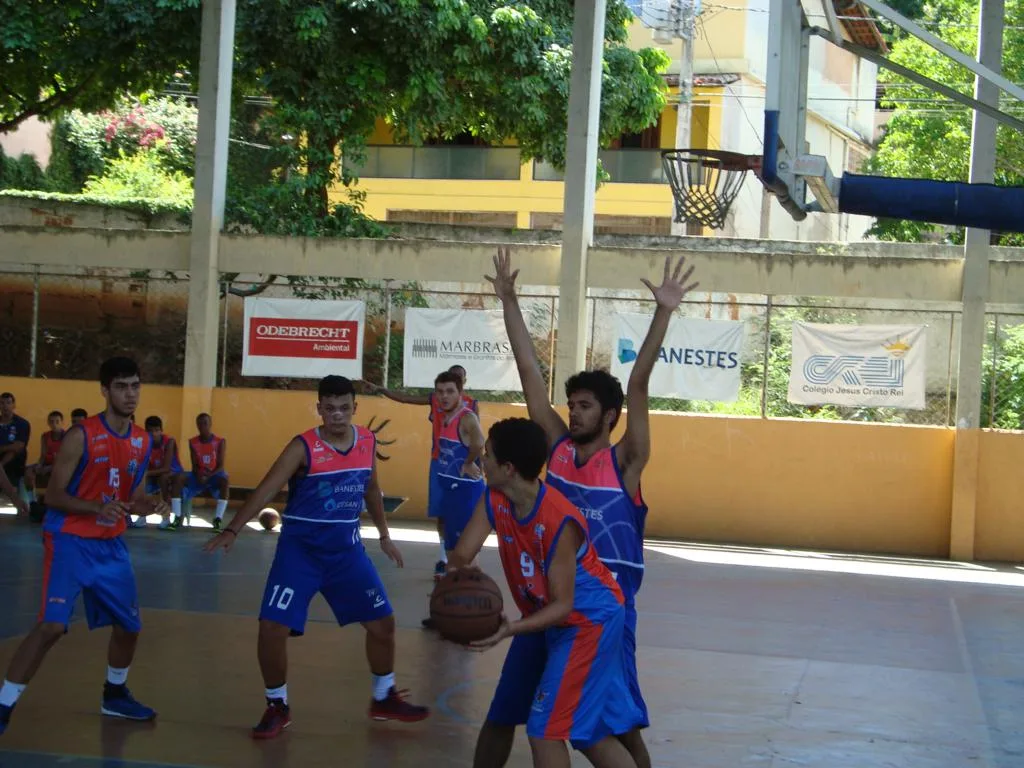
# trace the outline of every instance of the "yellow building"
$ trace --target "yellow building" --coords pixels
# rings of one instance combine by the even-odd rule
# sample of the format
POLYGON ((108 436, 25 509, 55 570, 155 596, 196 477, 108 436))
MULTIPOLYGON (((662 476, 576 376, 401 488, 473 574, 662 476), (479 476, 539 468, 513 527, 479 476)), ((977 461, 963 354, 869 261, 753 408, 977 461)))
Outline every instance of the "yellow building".
MULTIPOLYGON (((419 147, 394 145, 389 127, 380 120, 368 146, 366 162, 357 170, 358 188, 366 193, 365 213, 381 221, 435 223, 538 229, 561 229, 563 198, 561 175, 541 161, 520 164, 517 146, 480 146, 472 139, 419 147)), ((693 89, 689 146, 761 154, 759 131, 763 125, 764 81, 767 56, 768 0, 743 0, 727 6, 706 5, 697 20, 693 48, 693 89)), ((599 156, 611 179, 596 192, 595 231, 628 234, 670 234, 673 209, 672 196, 661 167, 660 150, 675 147, 682 44, 678 39, 666 44, 657 42, 651 30, 636 19, 630 29, 630 45, 635 48, 660 46, 673 58, 665 77, 669 92, 668 104, 656 125, 639 134, 623 136, 599 156)), ((815 38, 810 56, 808 136, 812 151, 828 156, 831 168, 855 170, 869 154, 874 117, 875 67, 867 62, 815 38)), ((762 208, 760 184, 750 175, 725 229, 714 234, 790 239, 859 240, 870 220, 853 221, 850 217, 812 214, 798 227, 780 208, 769 217, 762 208)), ((865 45, 863 29, 844 21, 851 38, 865 45)), ((847 18, 853 14, 845 0, 837 0, 847 18)), ((712 234, 690 225, 690 234, 712 234)), ((885 47, 873 26, 876 47, 885 47)))

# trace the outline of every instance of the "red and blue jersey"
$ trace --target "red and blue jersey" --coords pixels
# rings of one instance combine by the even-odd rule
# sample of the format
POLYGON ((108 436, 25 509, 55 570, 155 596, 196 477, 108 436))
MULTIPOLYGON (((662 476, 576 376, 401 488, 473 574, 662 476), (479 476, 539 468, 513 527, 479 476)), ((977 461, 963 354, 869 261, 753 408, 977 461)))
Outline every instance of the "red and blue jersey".
POLYGON ((488 519, 497 536, 500 559, 514 600, 524 616, 534 613, 550 602, 547 574, 559 539, 567 524, 576 524, 584 535, 584 541, 577 553, 573 610, 561 626, 589 626, 600 623, 620 610, 624 602, 624 596, 612 573, 602 564, 587 537, 587 524, 580 512, 556 489, 542 483, 534 507, 523 519, 517 518, 512 502, 499 490, 489 489, 485 496, 488 519))
MULTIPOLYGON (((163 434, 159 443, 153 441, 150 462, 150 469, 155 470, 161 469, 165 466, 165 462, 169 462, 172 470, 181 472, 181 467, 178 454, 176 441, 171 437, 165 434, 163 434), (168 451, 168 447, 173 443, 173 450, 168 451)), ((216 460, 216 453, 214 453, 214 467, 216 460)))
POLYGON ((196 470, 202 469, 208 472, 213 472, 217 465, 219 450, 223 440, 221 437, 211 434, 209 441, 203 441, 198 435, 190 439, 189 443, 197 464, 196 470))
MULTIPOLYGON (((432 423, 432 449, 431 458, 435 459, 439 458, 439 439, 443 424, 444 412, 433 393, 430 394, 430 412, 428 418, 432 423)), ((477 400, 464 393, 461 396, 461 402, 464 408, 468 409, 479 416, 479 406, 477 400)))
POLYGON ((461 472, 469 453, 469 446, 463 442, 459 432, 459 428, 462 418, 471 413, 471 409, 463 405, 451 418, 446 420, 447 415, 443 412, 437 413, 434 422, 435 432, 433 458, 431 464, 431 473, 444 477, 461 478, 461 472))
POLYGON ((345 451, 339 450, 321 438, 319 428, 312 429, 298 436, 305 446, 307 466, 289 480, 289 492, 287 504, 282 516, 282 535, 307 537, 312 543, 324 548, 345 548, 359 545, 359 523, 365 495, 372 474, 376 449, 376 436, 363 426, 351 425, 354 435, 353 444, 345 451))
POLYGON ((65 432, 64 430, 60 430, 55 437, 52 430, 45 433, 43 438, 44 444, 42 466, 52 466, 55 462, 57 454, 65 432))
MULTIPOLYGON (((145 430, 131 423, 125 434, 118 434, 108 425, 104 413, 84 419, 76 428, 82 430, 84 442, 82 455, 66 489, 67 493, 75 498, 103 503, 114 501, 129 502, 146 473, 151 449, 151 438, 145 430)), ((115 523, 99 519, 97 515, 68 514, 49 506, 44 521, 44 531, 66 533, 85 538, 107 539, 121 535, 127 526, 123 517, 115 523)))
POLYGON ((643 538, 647 509, 639 489, 633 498, 626 492, 614 448, 610 446, 597 452, 581 465, 577 462, 576 449, 567 435, 556 443, 549 458, 546 482, 560 491, 580 510, 587 520, 593 545, 600 559, 614 573, 629 605, 641 587, 644 570, 643 538))

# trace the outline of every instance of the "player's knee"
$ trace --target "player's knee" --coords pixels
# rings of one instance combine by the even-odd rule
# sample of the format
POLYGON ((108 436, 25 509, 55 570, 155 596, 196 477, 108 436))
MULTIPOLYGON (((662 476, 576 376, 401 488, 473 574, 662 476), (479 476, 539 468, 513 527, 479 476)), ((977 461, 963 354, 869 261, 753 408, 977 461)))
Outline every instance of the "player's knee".
POLYGON ((35 629, 35 633, 40 640, 47 646, 53 645, 65 634, 66 628, 64 624, 56 622, 40 622, 35 629))
POLYGON ((376 642, 387 643, 393 642, 395 634, 396 628, 394 616, 392 615, 363 624, 369 634, 376 642))
POLYGON ((277 622, 266 619, 259 619, 259 633, 260 637, 266 640, 273 640, 288 639, 290 632, 290 628, 277 622))
POLYGON ((638 727, 628 732, 617 737, 629 753, 638 768, 651 768, 651 758, 642 737, 642 732, 638 727))

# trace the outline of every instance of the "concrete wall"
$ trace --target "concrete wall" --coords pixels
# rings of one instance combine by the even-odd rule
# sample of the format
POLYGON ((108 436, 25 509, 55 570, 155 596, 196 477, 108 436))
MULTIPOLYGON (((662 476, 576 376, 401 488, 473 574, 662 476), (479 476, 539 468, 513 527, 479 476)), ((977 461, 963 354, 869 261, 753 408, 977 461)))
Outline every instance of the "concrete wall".
POLYGON ((169 213, 147 214, 131 210, 84 203, 75 203, 2 195, 0 199, 0 227, 20 227, 73 228, 130 230, 150 229, 187 231, 188 225, 179 220, 178 214, 169 213))

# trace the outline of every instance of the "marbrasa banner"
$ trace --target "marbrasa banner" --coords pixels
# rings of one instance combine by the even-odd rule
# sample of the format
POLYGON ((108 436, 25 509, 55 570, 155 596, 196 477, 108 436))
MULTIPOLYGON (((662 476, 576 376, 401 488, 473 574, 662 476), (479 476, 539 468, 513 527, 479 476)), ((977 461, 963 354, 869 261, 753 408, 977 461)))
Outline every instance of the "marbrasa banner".
POLYGON ((405 320, 403 382, 406 387, 433 388, 436 375, 454 365, 462 365, 467 371, 467 388, 471 390, 521 391, 521 384, 511 347, 505 330, 502 311, 418 309, 406 309, 405 320))
MULTIPOLYGON (((652 396, 696 400, 731 402, 737 399, 741 383, 741 356, 744 339, 744 323, 735 321, 716 321, 672 317, 651 376, 649 392, 652 396)), ((620 380, 625 388, 633 365, 652 319, 650 315, 623 313, 615 316, 614 337, 617 341, 612 354, 611 373, 620 380)))
POLYGON ((815 324, 795 322, 792 331, 792 362, 787 400, 793 403, 810 405, 829 404, 852 406, 922 409, 925 405, 926 383, 925 326, 815 324))
POLYGON ((281 376, 305 378, 319 378, 329 374, 341 375, 353 379, 362 378, 363 335, 366 305, 361 301, 288 299, 249 297, 244 301, 244 333, 242 374, 252 376, 281 376))

